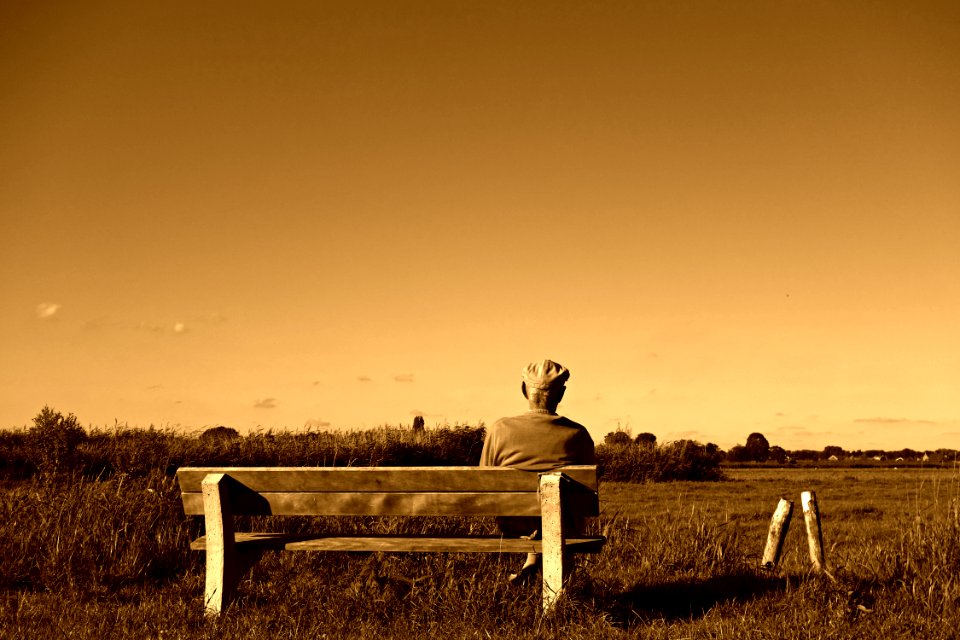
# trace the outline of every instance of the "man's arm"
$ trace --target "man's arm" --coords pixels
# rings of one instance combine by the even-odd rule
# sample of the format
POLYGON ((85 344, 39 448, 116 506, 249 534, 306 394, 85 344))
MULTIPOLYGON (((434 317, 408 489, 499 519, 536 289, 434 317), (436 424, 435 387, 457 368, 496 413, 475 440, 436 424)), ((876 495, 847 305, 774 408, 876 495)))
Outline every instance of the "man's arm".
POLYGON ((487 431, 481 453, 479 466, 497 466, 494 460, 493 461, 495 447, 492 441, 494 432, 492 427, 487 431))

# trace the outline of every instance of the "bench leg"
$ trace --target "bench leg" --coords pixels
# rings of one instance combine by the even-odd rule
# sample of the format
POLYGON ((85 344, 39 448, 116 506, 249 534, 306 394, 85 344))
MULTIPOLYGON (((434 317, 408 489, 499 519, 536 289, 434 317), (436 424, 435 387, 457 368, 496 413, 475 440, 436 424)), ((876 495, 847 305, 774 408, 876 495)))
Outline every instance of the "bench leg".
POLYGON ((230 506, 228 480, 223 474, 210 474, 202 481, 206 535, 206 562, 204 608, 207 615, 218 615, 226 609, 235 596, 238 584, 246 571, 256 563, 262 555, 263 551, 250 549, 240 550, 235 543, 233 516, 230 506))
POLYGON ((541 474, 540 481, 540 499, 542 523, 542 564, 543 586, 542 597, 544 614, 548 614, 563 593, 563 585, 567 570, 566 564, 568 560, 564 551, 565 539, 561 509, 561 487, 562 477, 560 473, 541 474))

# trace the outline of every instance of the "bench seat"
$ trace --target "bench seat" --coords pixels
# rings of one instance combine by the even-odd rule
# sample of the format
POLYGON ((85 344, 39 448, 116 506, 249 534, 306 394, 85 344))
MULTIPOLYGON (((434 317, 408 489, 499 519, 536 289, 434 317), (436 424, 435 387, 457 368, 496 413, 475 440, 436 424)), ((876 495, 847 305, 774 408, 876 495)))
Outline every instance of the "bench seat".
MULTIPOLYGON (((433 536, 376 534, 348 536, 332 535, 269 533, 236 533, 234 538, 237 548, 258 548, 269 550, 372 552, 427 552, 482 553, 543 553, 543 541, 503 537, 498 535, 482 536, 433 536)), ((605 541, 604 537, 574 537, 565 539, 565 551, 573 553, 596 553, 601 551, 605 541)), ((195 551, 206 551, 206 535, 190 543, 190 548, 195 551)))

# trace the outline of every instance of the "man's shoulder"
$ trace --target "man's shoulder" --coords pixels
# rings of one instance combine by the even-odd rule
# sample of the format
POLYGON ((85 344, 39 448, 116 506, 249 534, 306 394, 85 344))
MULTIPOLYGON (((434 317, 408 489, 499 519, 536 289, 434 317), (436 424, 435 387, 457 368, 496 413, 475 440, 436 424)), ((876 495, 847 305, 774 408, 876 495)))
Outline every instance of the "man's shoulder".
POLYGON ((586 427, 583 425, 570 419, 565 416, 557 416, 557 423, 567 427, 586 431, 586 427))
POLYGON ((524 425, 537 425, 546 428, 558 427, 573 430, 587 432, 586 427, 564 416, 553 414, 549 414, 534 412, 527 412, 518 415, 500 418, 489 427, 491 431, 511 428, 524 425))

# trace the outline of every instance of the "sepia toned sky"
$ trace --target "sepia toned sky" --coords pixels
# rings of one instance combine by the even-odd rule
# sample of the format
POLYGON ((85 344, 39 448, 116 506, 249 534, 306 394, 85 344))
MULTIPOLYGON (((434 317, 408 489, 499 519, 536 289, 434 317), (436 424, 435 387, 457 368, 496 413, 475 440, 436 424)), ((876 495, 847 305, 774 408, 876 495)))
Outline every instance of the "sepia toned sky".
POLYGON ((410 422, 417 413, 433 424, 489 422, 525 410, 518 371, 531 360, 551 357, 572 369, 562 413, 585 424, 597 440, 616 427, 733 446, 755 430, 785 448, 959 448, 960 442, 960 4, 954 2, 444 2, 32 2, 13 0, 0 6, 0 428, 25 426, 46 403, 91 425, 265 428, 350 428, 410 422))

